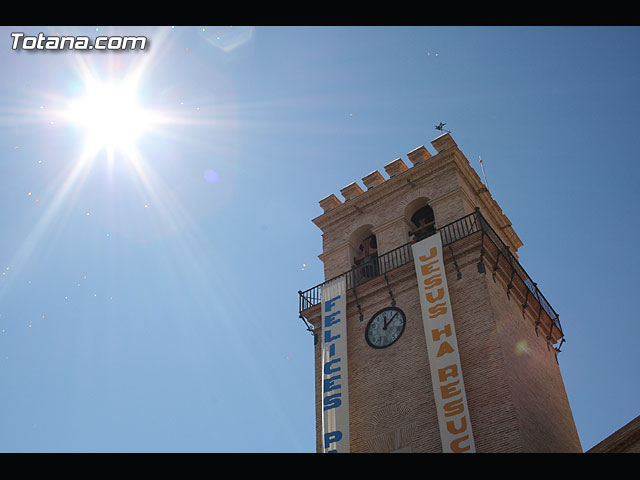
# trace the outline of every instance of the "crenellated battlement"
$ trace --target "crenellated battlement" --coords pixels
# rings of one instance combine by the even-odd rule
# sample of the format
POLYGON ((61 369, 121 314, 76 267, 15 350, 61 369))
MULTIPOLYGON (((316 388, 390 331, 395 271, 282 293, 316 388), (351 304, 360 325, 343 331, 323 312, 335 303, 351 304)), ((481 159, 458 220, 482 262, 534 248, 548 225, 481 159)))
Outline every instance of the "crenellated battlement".
MULTIPOLYGON (((420 146, 406 154, 411 164, 410 166, 405 163, 402 158, 398 158, 389 163, 384 166, 388 179, 383 176, 377 169, 361 179, 367 189, 365 191, 357 182, 353 182, 341 189, 340 192, 346 202, 377 186, 417 165, 422 163, 433 157, 429 150, 424 146, 420 146)), ((449 133, 445 133, 432 141, 431 144, 436 150, 436 155, 449 148, 457 148, 457 145, 449 133)), ((345 203, 334 194, 330 194, 318 202, 325 213, 345 203)))

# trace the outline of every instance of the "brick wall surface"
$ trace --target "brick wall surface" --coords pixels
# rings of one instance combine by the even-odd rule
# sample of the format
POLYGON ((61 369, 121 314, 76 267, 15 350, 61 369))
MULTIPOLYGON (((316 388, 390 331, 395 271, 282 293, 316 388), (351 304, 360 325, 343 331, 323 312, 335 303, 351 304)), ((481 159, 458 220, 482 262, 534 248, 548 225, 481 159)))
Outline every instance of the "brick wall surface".
POLYGON ((500 345, 508 382, 511 388, 511 396, 517 415, 519 429, 527 452, 581 452, 582 450, 557 360, 554 351, 547 343, 544 335, 540 329, 536 334, 533 310, 529 310, 529 315, 523 316, 520 302, 513 295, 510 300, 506 294, 506 285, 500 280, 494 282, 489 275, 485 275, 488 292, 488 296, 496 323, 495 334, 500 345))

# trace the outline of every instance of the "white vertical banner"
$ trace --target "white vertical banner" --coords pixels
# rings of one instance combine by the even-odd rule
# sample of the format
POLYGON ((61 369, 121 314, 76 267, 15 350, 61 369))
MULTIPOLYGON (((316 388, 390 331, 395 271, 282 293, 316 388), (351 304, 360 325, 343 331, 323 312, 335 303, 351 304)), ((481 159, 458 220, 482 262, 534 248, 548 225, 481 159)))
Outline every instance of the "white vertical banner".
POLYGON ((443 451, 444 453, 475 452, 475 447, 469 415, 448 288, 442 251, 442 240, 439 232, 412 245, 415 267, 417 276, 422 315, 433 387, 443 451))
POLYGON ((322 419, 323 423, 322 440, 324 453, 349 453, 350 449, 349 426, 349 407, 348 384, 346 312, 346 277, 342 276, 322 286, 322 327, 321 331, 322 359, 322 419))

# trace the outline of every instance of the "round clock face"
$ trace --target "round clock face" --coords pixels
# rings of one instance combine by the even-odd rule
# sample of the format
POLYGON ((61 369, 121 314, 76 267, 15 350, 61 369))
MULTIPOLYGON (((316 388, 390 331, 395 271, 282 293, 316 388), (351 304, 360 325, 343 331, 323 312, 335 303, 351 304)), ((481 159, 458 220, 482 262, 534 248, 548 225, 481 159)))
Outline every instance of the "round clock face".
POLYGON ((365 336, 367 343, 374 348, 384 348, 389 346, 395 342, 402 334, 404 330, 406 322, 406 318, 403 311, 395 307, 388 307, 377 312, 371 319, 366 327, 365 336))

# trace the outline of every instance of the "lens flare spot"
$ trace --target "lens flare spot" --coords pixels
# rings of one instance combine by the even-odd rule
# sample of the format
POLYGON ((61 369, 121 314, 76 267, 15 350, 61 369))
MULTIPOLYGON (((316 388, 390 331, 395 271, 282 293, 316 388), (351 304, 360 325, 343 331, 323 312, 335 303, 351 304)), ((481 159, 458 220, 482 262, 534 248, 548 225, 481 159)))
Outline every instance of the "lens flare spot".
POLYGON ((529 352, 529 348, 526 340, 522 340, 518 342, 517 342, 515 346, 515 351, 516 355, 521 355, 530 353, 529 352))
POLYGON ((204 173, 204 177, 207 182, 212 183, 217 183, 219 180, 219 175, 216 171, 212 170, 208 170, 204 173))
MULTIPOLYGON (((254 35, 254 27, 246 26, 217 26, 212 27, 206 27, 206 33, 201 34, 211 45, 225 53, 229 53, 249 43, 252 39, 254 35)), ((205 33, 205 27, 201 30, 205 33)))

